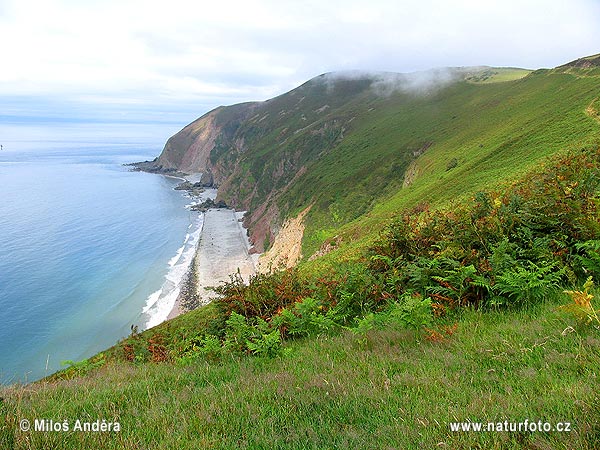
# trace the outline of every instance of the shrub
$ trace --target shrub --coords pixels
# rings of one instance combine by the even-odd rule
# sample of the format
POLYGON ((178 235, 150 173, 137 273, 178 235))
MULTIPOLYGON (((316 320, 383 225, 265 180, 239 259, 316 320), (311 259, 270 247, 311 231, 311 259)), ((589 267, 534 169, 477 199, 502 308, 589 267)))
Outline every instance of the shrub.
POLYGON ((356 320, 356 326, 351 330, 359 334, 363 334, 372 329, 380 329, 384 327, 390 326, 419 329, 431 323, 432 319, 432 303, 430 298, 423 299, 419 294, 414 295, 406 293, 397 301, 393 302, 383 311, 376 313, 371 312, 363 317, 356 320))
POLYGON ((496 279, 495 291, 506 296, 518 304, 531 303, 541 301, 547 294, 549 289, 557 288, 561 279, 564 274, 564 269, 556 270, 556 263, 550 263, 538 265, 532 262, 528 262, 527 267, 518 267, 511 269, 500 275, 496 279))
POLYGON ((521 181, 505 188, 503 192, 477 192, 470 203, 455 204, 448 208, 432 211, 426 207, 405 212, 389 226, 369 251, 369 269, 381 278, 384 290, 397 295, 409 290, 415 290, 443 305, 498 305, 506 303, 506 299, 518 304, 539 301, 547 290, 556 287, 564 278, 574 283, 578 277, 600 274, 600 222, 598 212, 600 201, 600 149, 585 149, 580 152, 570 152, 554 160, 541 171, 530 173, 521 181))
POLYGON ((269 333, 263 335, 251 341, 246 342, 248 349, 255 355, 269 357, 274 357, 281 353, 281 339, 279 330, 275 329, 269 333))
POLYGON ((294 305, 292 309, 285 309, 281 311, 278 319, 275 319, 275 323, 284 328, 287 334, 294 336, 312 336, 324 333, 330 333, 339 326, 333 319, 335 315, 335 310, 331 309, 324 313, 324 308, 320 301, 310 297, 307 297, 294 305))
POLYGON ((225 350, 234 353, 246 353, 247 347, 246 343, 255 335, 255 330, 247 323, 247 318, 233 311, 226 323, 225 337, 223 345, 225 350))
POLYGON ((578 253, 573 256, 576 270, 584 274, 590 274, 593 276, 600 277, 600 240, 589 240, 575 244, 575 248, 578 253))

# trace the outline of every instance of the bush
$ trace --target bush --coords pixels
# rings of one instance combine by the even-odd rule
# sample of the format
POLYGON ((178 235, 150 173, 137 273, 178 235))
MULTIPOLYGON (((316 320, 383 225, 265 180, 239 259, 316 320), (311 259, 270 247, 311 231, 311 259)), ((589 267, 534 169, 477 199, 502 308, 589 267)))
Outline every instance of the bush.
POLYGON ((578 243, 574 246, 577 252, 573 257, 575 268, 577 271, 583 275, 589 275, 600 278, 600 240, 589 240, 587 241, 578 243))
POLYGON ((356 320, 356 326, 351 330, 359 334, 363 334, 372 329, 380 329, 389 326, 393 326, 403 328, 409 328, 420 329, 425 326, 430 324, 433 318, 432 309, 432 303, 430 298, 422 299, 420 295, 415 295, 407 293, 395 302, 391 303, 385 310, 377 313, 372 312, 363 317, 356 320))
POLYGON ((496 281, 495 290, 498 294, 505 295, 516 303, 519 304, 540 302, 548 294, 549 290, 558 288, 560 281, 564 274, 564 269, 556 270, 556 263, 550 263, 537 266, 534 262, 529 262, 526 267, 518 267, 509 270, 497 277, 496 281))
POLYGON ((600 201, 600 149, 586 149, 579 152, 571 152, 553 160, 544 170, 528 174, 523 181, 509 186, 502 192, 477 192, 469 203, 458 204, 432 212, 426 205, 404 213, 392 223, 370 249, 369 269, 380 277, 384 292, 396 295, 413 290, 430 297, 440 305, 499 305, 509 300, 517 304, 539 301, 549 289, 556 287, 564 279, 574 282, 591 274, 600 276, 600 222, 598 212, 600 201))

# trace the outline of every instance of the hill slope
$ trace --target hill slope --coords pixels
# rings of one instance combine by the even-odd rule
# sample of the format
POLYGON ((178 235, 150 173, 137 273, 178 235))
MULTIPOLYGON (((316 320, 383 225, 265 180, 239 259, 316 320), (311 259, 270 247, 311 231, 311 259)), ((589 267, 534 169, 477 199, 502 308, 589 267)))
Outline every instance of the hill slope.
POLYGON ((570 67, 530 72, 486 68, 438 73, 433 84, 423 77, 408 90, 405 77, 324 76, 270 102, 215 109, 171 139, 155 165, 211 173, 225 198, 251 210, 255 235, 276 233, 268 215, 282 223, 305 212, 303 246, 307 255, 320 247, 321 257, 288 270, 256 276, 247 286, 237 278, 220 288, 221 299, 142 333, 134 333, 111 349, 31 386, 14 386, 0 390, 0 447, 12 448, 516 448, 596 448, 600 431, 599 293, 590 276, 600 280, 600 158, 598 110, 599 78, 588 68, 570 67), (102 433, 19 431, 20 420, 36 418, 119 422, 122 432, 102 433), (551 427, 501 432, 451 431, 452 422, 523 425, 525 421, 551 427), (570 431, 558 432, 558 424, 568 423, 570 431))
POLYGON ((0 403, 0 448, 28 449, 59 448, 145 449, 149 448, 194 449, 286 448, 293 449, 454 448, 518 449, 597 448, 600 415, 597 382, 600 348, 596 336, 577 333, 560 334, 572 324, 556 312, 553 302, 525 312, 468 312, 459 322, 451 337, 443 333, 443 341, 431 341, 412 331, 392 328, 371 331, 364 335, 347 334, 291 343, 288 358, 226 358, 219 362, 200 361, 184 366, 167 364, 114 362, 83 378, 0 390, 5 403, 0 403), (18 432, 18 420, 36 418, 73 421, 80 419, 120 422, 121 432, 18 432), (450 422, 528 422, 569 423, 571 432, 451 432, 450 422))
POLYGON ((450 69, 408 75, 384 73, 373 74, 347 73, 322 75, 285 94, 265 102, 240 104, 211 111, 169 139, 156 164, 160 167, 210 174, 219 186, 219 196, 237 208, 250 211, 246 221, 258 252, 272 244, 284 222, 297 216, 306 209, 303 254, 308 258, 321 247, 326 239, 337 235, 340 227, 359 218, 386 199, 396 198, 388 207, 393 209, 423 201, 447 200, 467 191, 483 188, 511 173, 526 169, 541 158, 570 145, 576 145, 598 135, 598 126, 586 112, 600 94, 596 76, 573 63, 569 68, 579 73, 567 73, 563 70, 529 72, 515 69, 472 68, 450 69), (469 187, 460 181, 469 180, 469 187))

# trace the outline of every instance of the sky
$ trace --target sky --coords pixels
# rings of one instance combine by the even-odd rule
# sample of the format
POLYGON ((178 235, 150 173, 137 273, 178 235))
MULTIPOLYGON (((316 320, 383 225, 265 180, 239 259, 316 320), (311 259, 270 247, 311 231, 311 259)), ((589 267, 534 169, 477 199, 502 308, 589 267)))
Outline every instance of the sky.
POLYGON ((0 0, 0 141, 9 124, 96 124, 110 122, 143 125, 157 135, 172 133, 216 106, 270 98, 285 92, 321 73, 342 70, 409 72, 452 66, 513 66, 529 68, 552 67, 583 56, 600 52, 600 0, 504 0, 500 1, 442 0, 395 1, 375 0, 313 1, 191 0, 0 0))

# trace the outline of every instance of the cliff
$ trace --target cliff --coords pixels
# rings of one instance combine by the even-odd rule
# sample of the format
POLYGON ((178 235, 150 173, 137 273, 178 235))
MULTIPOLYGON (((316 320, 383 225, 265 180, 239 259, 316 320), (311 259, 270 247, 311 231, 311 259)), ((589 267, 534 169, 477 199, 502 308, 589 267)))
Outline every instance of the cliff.
MULTIPOLYGON (((515 159, 545 153, 570 141, 580 131, 561 132, 538 139, 551 110, 556 117, 556 131, 566 124, 568 114, 584 111, 593 99, 580 95, 582 89, 579 85, 592 83, 597 72, 587 67, 599 59, 595 56, 575 61, 566 72, 560 69, 531 71, 511 68, 452 68, 412 74, 346 72, 320 75, 289 92, 270 100, 220 107, 202 116, 169 139, 155 164, 160 170, 177 170, 189 173, 201 173, 218 187, 218 198, 239 210, 249 211, 244 220, 256 252, 263 252, 273 246, 279 233, 291 219, 302 217, 296 228, 305 232, 292 234, 302 241, 294 254, 307 258, 321 253, 342 227, 368 214, 383 199, 407 196, 436 174, 437 180, 478 170, 483 180, 495 178, 493 161, 508 153, 515 159), (582 97, 581 104, 573 102, 574 94, 582 97)), ((440 194, 434 192, 422 197, 421 201, 435 200, 440 194)), ((456 189, 450 185, 443 189, 448 193, 456 189)), ((289 248, 277 244, 276 249, 289 248)))
POLYGON ((235 147, 235 135, 240 125, 259 103, 245 103, 228 107, 220 107, 207 113, 181 130, 168 140, 162 152, 156 161, 156 166, 163 170, 176 170, 187 173, 200 173, 204 175, 203 181, 214 176, 214 183, 218 184, 227 176, 214 165, 220 152, 235 147))
POLYGON ((203 173, 203 181, 212 180, 219 188, 219 198, 233 206, 250 212, 246 219, 256 251, 261 252, 272 243, 287 213, 294 207, 284 198, 297 181, 305 175, 307 168, 335 146, 349 129, 354 118, 343 107, 359 98, 375 97, 369 89, 374 80, 372 76, 351 75, 337 79, 330 75, 322 75, 283 95, 265 102, 256 102, 216 108, 190 124, 168 140, 160 156, 154 163, 157 169, 163 171, 176 170, 187 173, 203 173))

